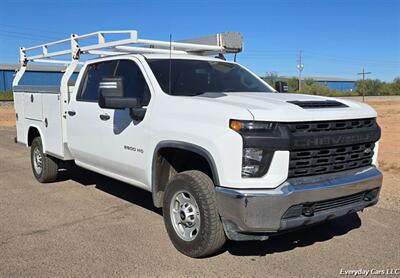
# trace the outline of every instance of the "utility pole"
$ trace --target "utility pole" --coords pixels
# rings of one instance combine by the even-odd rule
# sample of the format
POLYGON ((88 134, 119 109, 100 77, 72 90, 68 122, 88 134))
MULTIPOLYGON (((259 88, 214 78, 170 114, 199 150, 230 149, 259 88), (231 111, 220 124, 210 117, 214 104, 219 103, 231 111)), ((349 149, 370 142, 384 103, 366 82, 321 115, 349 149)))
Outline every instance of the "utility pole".
POLYGON ((297 63, 297 68, 299 72, 298 78, 299 86, 299 91, 301 91, 301 75, 304 68, 304 65, 302 61, 302 52, 300 49, 298 58, 297 63))
MULTIPOLYGON (((356 74, 361 75, 362 75, 363 85, 365 85, 364 80, 365 82, 365 75, 371 74, 371 72, 366 72, 364 68, 363 66, 362 71, 362 72, 356 74)), ((362 89, 363 103, 365 100, 365 88, 362 89)))

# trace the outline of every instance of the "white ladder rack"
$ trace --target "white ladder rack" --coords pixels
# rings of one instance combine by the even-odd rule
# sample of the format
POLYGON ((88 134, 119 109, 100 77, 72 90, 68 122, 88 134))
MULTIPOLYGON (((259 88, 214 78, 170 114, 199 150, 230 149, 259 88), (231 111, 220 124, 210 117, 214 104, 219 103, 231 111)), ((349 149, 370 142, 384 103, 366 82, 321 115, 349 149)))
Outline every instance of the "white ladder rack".
POLYGON ((121 31, 101 31, 80 35, 72 34, 69 38, 43 44, 26 48, 20 48, 20 62, 22 67, 29 62, 38 62, 64 64, 68 64, 75 60, 80 60, 81 55, 86 54, 95 55, 103 57, 114 55, 145 53, 162 53, 204 55, 209 55, 229 53, 237 53, 241 51, 243 46, 242 37, 240 33, 234 32, 227 32, 195 39, 176 42, 142 39, 138 39, 138 34, 136 30, 125 30, 121 31), (71 60, 56 60, 55 57, 65 56, 70 55, 71 60), (114 36, 125 37, 116 39, 109 36, 114 36), (94 39, 97 42, 93 43, 94 39))

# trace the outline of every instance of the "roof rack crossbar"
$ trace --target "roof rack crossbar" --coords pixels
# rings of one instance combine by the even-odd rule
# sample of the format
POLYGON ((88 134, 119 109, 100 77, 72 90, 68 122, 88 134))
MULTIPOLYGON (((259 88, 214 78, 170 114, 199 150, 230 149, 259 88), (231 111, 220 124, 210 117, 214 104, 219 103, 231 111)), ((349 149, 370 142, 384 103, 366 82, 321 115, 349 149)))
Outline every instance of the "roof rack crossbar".
MULTIPOLYGON (((157 53, 162 54, 162 53, 166 54, 170 53, 170 50, 168 49, 158 49, 141 47, 127 46, 116 46, 115 49, 125 52, 124 54, 129 53, 157 53)), ((171 53, 174 54, 189 54, 185 51, 179 50, 171 50, 171 53)))

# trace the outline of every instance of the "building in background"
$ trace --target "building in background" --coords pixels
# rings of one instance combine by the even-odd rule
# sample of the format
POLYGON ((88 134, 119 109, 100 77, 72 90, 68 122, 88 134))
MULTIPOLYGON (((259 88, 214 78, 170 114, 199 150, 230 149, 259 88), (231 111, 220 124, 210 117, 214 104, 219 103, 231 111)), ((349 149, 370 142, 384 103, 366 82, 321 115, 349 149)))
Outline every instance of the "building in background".
MULTIPOLYGON (((27 70, 19 84, 22 85, 59 85, 63 74, 66 68, 62 66, 46 66, 30 65, 28 64, 27 70)), ((12 82, 14 78, 16 70, 19 69, 20 66, 16 64, 0 64, 0 92, 12 91, 12 82)), ((76 79, 78 73, 74 73, 72 78, 76 79)))
POLYGON ((328 87, 328 88, 337 90, 342 91, 354 91, 356 88, 356 80, 352 79, 343 78, 331 77, 309 77, 307 78, 311 79, 320 84, 328 87))
MULTIPOLYGON (((325 86, 331 89, 334 89, 340 91, 354 91, 356 88, 356 80, 352 79, 336 77, 322 77, 310 76, 306 76, 302 78, 302 84, 304 84, 305 80, 312 80, 315 82, 325 86)), ((296 78, 298 77, 290 76, 281 76, 280 78, 296 78)))

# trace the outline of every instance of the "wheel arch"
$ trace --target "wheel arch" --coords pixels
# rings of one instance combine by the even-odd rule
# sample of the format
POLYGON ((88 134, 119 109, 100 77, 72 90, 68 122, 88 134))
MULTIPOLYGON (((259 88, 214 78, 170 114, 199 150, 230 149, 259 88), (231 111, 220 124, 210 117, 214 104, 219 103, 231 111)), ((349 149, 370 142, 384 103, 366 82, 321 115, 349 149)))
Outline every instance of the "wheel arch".
POLYGON ((28 147, 31 146, 32 142, 35 137, 40 136, 42 142, 43 152, 45 153, 46 148, 44 147, 46 146, 45 141, 43 134, 41 130, 37 125, 31 125, 33 124, 29 125, 27 133, 27 145, 28 147))
POLYGON ((220 185, 217 167, 214 159, 210 152, 204 148, 198 145, 182 141, 175 141, 169 140, 167 141, 162 141, 158 143, 154 151, 152 161, 151 189, 153 198, 153 202, 156 207, 162 207, 162 201, 163 191, 165 184, 160 184, 159 179, 162 174, 159 167, 161 167, 159 159, 160 157, 160 151, 167 149, 171 149, 180 150, 192 153, 204 159, 209 167, 210 171, 210 177, 215 185, 220 185))

